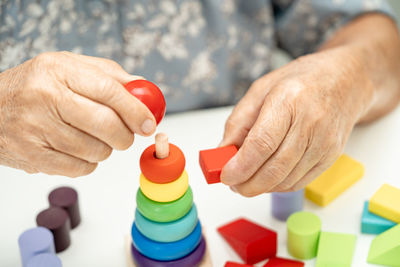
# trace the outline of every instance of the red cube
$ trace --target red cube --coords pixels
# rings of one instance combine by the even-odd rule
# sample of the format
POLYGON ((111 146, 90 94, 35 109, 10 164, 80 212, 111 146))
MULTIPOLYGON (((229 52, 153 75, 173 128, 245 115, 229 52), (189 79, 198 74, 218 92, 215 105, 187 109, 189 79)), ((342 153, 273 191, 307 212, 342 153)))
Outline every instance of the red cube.
POLYGON ((220 147, 212 149, 205 150, 199 151, 199 162, 204 175, 208 184, 219 183, 220 181, 221 170, 230 159, 238 152, 237 148, 233 145, 229 145, 231 146, 220 147))
POLYGON ((236 252, 243 260, 246 264, 253 264, 269 258, 275 257, 277 250, 277 234, 276 232, 261 226, 243 218, 240 218, 228 224, 218 228, 218 231, 236 252))

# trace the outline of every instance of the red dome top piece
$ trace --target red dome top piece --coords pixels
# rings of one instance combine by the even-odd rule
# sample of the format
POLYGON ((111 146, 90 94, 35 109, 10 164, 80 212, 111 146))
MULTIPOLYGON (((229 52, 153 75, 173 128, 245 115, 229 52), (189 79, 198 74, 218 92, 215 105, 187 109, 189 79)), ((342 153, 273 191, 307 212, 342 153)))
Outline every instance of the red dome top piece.
POLYGON ((160 159, 156 157, 155 146, 154 144, 148 147, 142 154, 140 160, 140 168, 143 174, 146 178, 154 183, 158 183, 160 184, 173 182, 181 176, 184 170, 185 166, 185 158, 183 152, 176 146, 170 143, 169 146, 169 154, 166 158, 160 159))
POLYGON ((161 121, 165 114, 166 108, 166 103, 163 95, 160 89, 153 83, 149 81, 145 80, 133 80, 124 85, 127 90, 134 96, 139 99, 143 103, 144 103, 153 114, 155 118, 157 125, 161 121))

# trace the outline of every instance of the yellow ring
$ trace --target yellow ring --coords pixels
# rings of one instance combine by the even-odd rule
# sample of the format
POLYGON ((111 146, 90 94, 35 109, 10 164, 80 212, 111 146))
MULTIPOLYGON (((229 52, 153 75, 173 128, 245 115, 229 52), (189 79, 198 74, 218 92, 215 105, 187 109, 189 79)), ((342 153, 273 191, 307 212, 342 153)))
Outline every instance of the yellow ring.
POLYGON ((140 176, 140 186, 141 190, 145 196, 154 201, 161 202, 168 202, 176 200, 182 196, 183 196, 187 189, 189 185, 187 172, 184 170, 180 177, 174 181, 169 183, 160 184, 152 182, 145 177, 142 172, 140 176))

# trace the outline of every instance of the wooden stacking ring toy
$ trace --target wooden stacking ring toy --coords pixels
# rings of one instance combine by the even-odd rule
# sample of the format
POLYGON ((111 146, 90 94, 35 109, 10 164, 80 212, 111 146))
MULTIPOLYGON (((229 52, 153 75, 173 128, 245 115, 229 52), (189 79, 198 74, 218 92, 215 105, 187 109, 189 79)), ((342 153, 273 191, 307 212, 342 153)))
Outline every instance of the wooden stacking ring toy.
POLYGON ((194 203, 191 209, 185 216, 180 219, 175 221, 162 223, 156 222, 149 220, 142 216, 138 210, 136 210, 135 215, 135 223, 138 230, 146 237, 152 240, 160 242, 174 242, 182 239, 189 235, 194 229, 197 224, 198 220, 198 216, 197 210, 194 203))
POLYGON ((137 192, 136 199, 137 208, 141 214, 148 219, 157 222, 168 222, 177 220, 181 218, 187 214, 191 208, 193 203, 193 194, 190 185, 187 190, 183 196, 176 200, 171 202, 157 202, 150 199, 145 196, 139 187, 137 192))
POLYGON ((198 266, 203 259, 206 249, 206 242, 202 236, 200 243, 195 250, 188 255, 182 258, 170 261, 157 261, 149 258, 139 253, 135 246, 131 245, 131 251, 133 259, 137 266, 146 267, 171 267, 194 266, 198 266))
POLYGON ((202 236, 201 225, 199 221, 193 231, 193 232, 183 239, 175 242, 165 243, 154 241, 149 239, 140 233, 136 226, 135 221, 132 226, 132 236, 133 244, 138 251, 145 256, 152 259, 162 261, 170 261, 178 259, 184 257, 192 252, 199 244, 201 240, 202 236))
POLYGON ((179 178, 183 172, 185 167, 185 158, 183 152, 176 146, 172 144, 169 144, 169 155, 166 157, 161 159, 156 157, 156 149, 154 144, 146 149, 142 154, 140 160, 140 168, 145 177, 149 180, 155 183, 169 183, 179 178))
POLYGON ((174 201, 181 197, 187 190, 189 185, 187 172, 183 171, 182 175, 179 178, 172 182, 162 184, 154 183, 147 179, 142 173, 140 176, 140 187, 143 194, 149 198, 154 201, 161 202, 169 202, 174 201))

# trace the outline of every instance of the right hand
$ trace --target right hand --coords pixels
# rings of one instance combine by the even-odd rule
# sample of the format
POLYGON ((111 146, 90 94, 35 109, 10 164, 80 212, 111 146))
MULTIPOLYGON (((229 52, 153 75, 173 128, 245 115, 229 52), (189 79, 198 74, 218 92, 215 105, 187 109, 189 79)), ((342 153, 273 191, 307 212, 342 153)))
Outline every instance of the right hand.
POLYGON ((140 77, 131 75, 126 72, 115 62, 110 60, 74 54, 67 52, 48 52, 40 55, 0 74, 0 164, 24 170, 29 173, 43 172, 48 174, 75 177, 90 174, 96 167, 98 162, 106 159, 111 153, 113 149, 123 150, 131 146, 134 139, 134 133, 147 136, 155 132, 156 124, 154 117, 147 107, 125 89, 123 84, 140 77))

